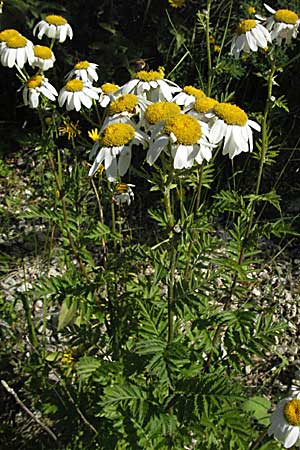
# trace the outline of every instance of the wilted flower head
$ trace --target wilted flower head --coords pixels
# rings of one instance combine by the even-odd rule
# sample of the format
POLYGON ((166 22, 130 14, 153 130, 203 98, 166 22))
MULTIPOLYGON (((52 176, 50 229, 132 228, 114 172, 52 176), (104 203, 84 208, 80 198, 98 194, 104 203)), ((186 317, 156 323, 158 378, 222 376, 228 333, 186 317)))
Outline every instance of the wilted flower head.
POLYGON ((131 187, 135 187, 135 185, 131 184, 122 183, 118 183, 114 186, 113 201, 119 205, 125 203, 129 204, 127 205, 129 206, 134 198, 134 193, 131 187))

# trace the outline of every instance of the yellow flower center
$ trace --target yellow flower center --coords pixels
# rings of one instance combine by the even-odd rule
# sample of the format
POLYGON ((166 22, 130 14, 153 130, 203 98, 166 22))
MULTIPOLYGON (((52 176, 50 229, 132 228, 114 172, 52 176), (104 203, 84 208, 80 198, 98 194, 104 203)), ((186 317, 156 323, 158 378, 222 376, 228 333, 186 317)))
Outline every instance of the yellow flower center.
POLYGON ((134 128, 131 125, 123 123, 116 123, 107 126, 103 131, 101 138, 101 145, 105 147, 115 147, 122 146, 127 144, 134 138, 135 132, 134 128))
POLYGON ((218 102, 216 100, 209 97, 199 97, 201 98, 197 98, 194 105, 194 110, 199 113, 205 113, 216 106, 218 102))
POLYGON ((75 65, 74 68, 75 70, 88 69, 89 65, 90 65, 88 61, 81 61, 75 65))
POLYGON ((46 60, 47 59, 51 59, 52 57, 52 52, 50 48, 49 47, 36 45, 33 49, 34 51, 34 55, 39 58, 46 60))
POLYGON ((77 79, 73 79, 73 80, 68 81, 65 86, 65 89, 68 91, 73 92, 77 92, 82 91, 84 84, 82 80, 77 79))
POLYGON ((43 76, 39 75, 33 75, 26 83, 28 88, 30 89, 34 89, 42 85, 43 80, 43 76))
POLYGON ((68 23, 66 19, 59 15, 47 15, 45 18, 46 22, 47 22, 52 25, 59 26, 65 25, 68 23))
POLYGON ((252 19, 245 19, 247 20, 242 20, 239 24, 237 29, 237 33, 239 34, 243 34, 249 31, 255 27, 256 25, 256 20, 252 19))
POLYGON ((125 183, 117 183, 115 187, 115 190, 117 194, 121 194, 126 193, 129 191, 129 186, 125 183))
POLYGON ((101 90, 102 90, 104 94, 109 95, 111 93, 113 93, 118 90, 118 86, 114 85, 116 84, 109 83, 105 83, 101 85, 101 90))
POLYGON ((290 425, 296 426, 300 426, 300 400, 296 399, 294 399, 289 401, 284 405, 283 412, 285 418, 290 425))
POLYGON ((247 115, 242 109, 235 105, 227 103, 219 103, 214 106, 213 110, 216 115, 229 125, 236 125, 243 126, 247 123, 248 119, 247 115))
POLYGON ((201 127, 197 120, 193 117, 183 114, 181 114, 174 117, 167 119, 164 126, 164 132, 168 134, 173 133, 176 137, 179 144, 187 145, 191 145, 196 144, 201 137, 202 133, 201 127))
POLYGON ((159 80, 163 79, 163 73, 158 71, 154 71, 150 70, 152 71, 140 71, 134 74, 133 78, 138 79, 142 81, 147 82, 159 80))
POLYGON ((145 112, 145 117, 148 122, 153 125, 176 115, 181 113, 180 107, 177 104, 169 102, 158 102, 152 104, 148 106, 145 112))
POLYGON ((0 41, 6 41, 11 38, 16 36, 20 36, 20 34, 17 30, 13 29, 6 29, 0 32, 0 41))
POLYGON ((6 41, 6 43, 7 47, 12 48, 23 48, 25 47, 27 43, 27 39, 24 36, 20 35, 16 35, 9 37, 6 41))
POLYGON ((124 112, 134 112, 138 102, 137 96, 133 94, 124 94, 112 102, 110 103, 108 111, 109 115, 112 115, 124 112))
POLYGON ((204 92, 200 89, 196 88, 192 86, 185 86, 182 91, 189 95, 191 95, 195 97, 203 97, 205 96, 204 92))
POLYGON ((296 13, 290 10, 286 9, 279 9, 274 15, 274 20, 277 22, 283 22, 283 23, 295 25, 298 19, 298 17, 296 13))

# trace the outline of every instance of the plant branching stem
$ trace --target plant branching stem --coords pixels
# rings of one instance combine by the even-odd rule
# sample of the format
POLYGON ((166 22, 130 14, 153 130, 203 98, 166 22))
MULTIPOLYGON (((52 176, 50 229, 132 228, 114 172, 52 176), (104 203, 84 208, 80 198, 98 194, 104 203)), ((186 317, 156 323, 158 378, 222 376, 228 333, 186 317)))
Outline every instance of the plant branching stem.
POLYGON ((47 433, 53 440, 58 441, 57 437, 50 428, 43 423, 34 413, 32 413, 19 397, 17 393, 7 384, 5 380, 2 379, 1 382, 6 391, 14 397, 16 401, 19 405, 26 413, 28 415, 42 428, 47 432, 47 433))
POLYGON ((66 204, 64 196, 62 190, 62 186, 58 172, 56 170, 54 161, 51 152, 49 152, 48 155, 51 167, 53 171, 56 183, 59 193, 62 206, 64 224, 66 229, 68 239, 74 256, 78 262, 79 264, 80 270, 83 275, 86 275, 85 269, 82 262, 74 243, 73 238, 70 232, 68 224, 68 220, 66 204))

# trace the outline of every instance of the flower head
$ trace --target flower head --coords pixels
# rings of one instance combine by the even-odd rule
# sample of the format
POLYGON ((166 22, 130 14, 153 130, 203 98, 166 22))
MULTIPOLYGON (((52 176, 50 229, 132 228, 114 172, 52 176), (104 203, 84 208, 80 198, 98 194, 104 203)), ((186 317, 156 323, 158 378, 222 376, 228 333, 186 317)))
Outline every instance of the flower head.
POLYGON ((270 427, 268 431, 269 436, 274 435, 275 438, 282 442, 285 448, 291 448, 296 444, 300 445, 300 394, 298 393, 294 396, 288 397, 280 401, 272 415, 270 419, 271 423, 270 427))
POLYGON ((191 168, 195 160, 200 164, 206 159, 208 161, 212 156, 210 147, 211 147, 207 139, 208 129, 206 124, 200 124, 195 118, 185 114, 178 114, 165 120, 162 130, 157 133, 157 136, 154 136, 150 144, 146 159, 150 165, 154 164, 157 159, 163 150, 167 151, 170 147, 170 152, 173 159, 173 165, 175 169, 191 168))
POLYGON ((113 97, 112 94, 114 94, 119 88, 120 87, 112 83, 105 83, 101 85, 100 90, 99 102, 102 107, 104 108, 109 104, 113 97))
POLYGON ((74 109, 77 111, 81 110, 82 105, 88 108, 91 108, 93 99, 98 100, 99 96, 99 89, 94 87, 89 83, 85 83, 79 79, 72 79, 74 80, 69 80, 66 84, 60 91, 58 99, 59 105, 62 107, 66 102, 66 107, 67 111, 74 109))
POLYGON ((98 79, 97 69, 98 65, 94 63, 91 63, 87 61, 79 61, 68 74, 66 78, 68 80, 72 79, 73 78, 78 78, 82 80, 84 82, 90 82, 97 81, 98 79))
POLYGON ((73 37, 73 32, 71 27, 65 18, 59 15, 51 15, 46 15, 45 19, 37 23, 33 30, 34 36, 38 31, 37 37, 41 40, 44 34, 49 38, 53 39, 57 39, 62 44, 68 36, 71 40, 73 37))
POLYGON ((34 55, 34 59, 31 65, 34 67, 38 67, 43 71, 45 71, 53 67, 55 61, 55 57, 52 51, 49 47, 37 45, 33 47, 34 55))
POLYGON ((34 57, 33 46, 32 42, 20 34, 16 34, 14 30, 6 30, 6 36, 4 35, 0 48, 1 61, 2 65, 11 68, 16 64, 19 68, 23 68, 24 64, 28 61, 29 64, 32 64, 34 57))
POLYGON ((270 32, 272 40, 276 42, 280 46, 282 41, 284 38, 289 45, 291 39, 297 37, 300 20, 297 14, 293 11, 286 9, 280 9, 276 11, 268 5, 264 4, 265 8, 272 14, 266 21, 266 27, 270 32))
POLYGON ((29 105, 30 108, 37 108, 39 105, 40 95, 41 95, 52 101, 55 101, 58 94, 55 88, 49 83, 47 78, 40 74, 36 74, 24 82, 23 91, 23 100, 25 105, 29 105))
POLYGON ((125 175, 130 165, 131 160, 132 146, 134 144, 139 144, 146 145, 148 138, 144 133, 136 130, 132 125, 125 123, 114 123, 107 126, 101 133, 98 141, 94 145, 89 158, 93 158, 100 146, 99 152, 89 172, 89 176, 93 176, 102 162, 104 161, 105 170, 109 181, 114 181, 118 178, 116 177, 125 175))
POLYGON ((144 97, 151 101, 171 101, 174 94, 181 90, 178 85, 171 81, 164 78, 164 74, 163 70, 154 71, 152 70, 148 71, 142 70, 143 71, 136 72, 133 79, 120 88, 119 93, 133 93, 144 97))
POLYGON ((206 97, 198 97, 195 101, 191 108, 186 110, 189 115, 193 116, 197 119, 201 121, 206 123, 210 123, 212 118, 211 113, 212 109, 218 104, 218 101, 212 98, 208 97, 204 96, 206 97))
POLYGON ((175 95, 174 99, 173 97, 173 102, 177 104, 186 108, 190 106, 195 102, 196 98, 205 96, 205 94, 202 90, 197 88, 193 86, 187 85, 182 90, 182 91, 175 95))
POLYGON ((230 159, 242 152, 253 151, 253 144, 252 127, 259 132, 261 128, 260 125, 249 119, 246 113, 242 109, 235 105, 227 103, 217 103, 213 108, 210 117, 215 121, 211 128, 209 139, 211 143, 218 144, 224 139, 223 151, 223 155, 229 154, 230 159))
POLYGON ((271 36, 269 32, 258 20, 252 19, 247 19, 241 21, 238 26, 236 34, 232 40, 230 53, 237 58, 239 57, 241 52, 243 51, 247 53, 253 52, 257 52, 258 48, 266 48, 269 42, 271 42, 271 36))

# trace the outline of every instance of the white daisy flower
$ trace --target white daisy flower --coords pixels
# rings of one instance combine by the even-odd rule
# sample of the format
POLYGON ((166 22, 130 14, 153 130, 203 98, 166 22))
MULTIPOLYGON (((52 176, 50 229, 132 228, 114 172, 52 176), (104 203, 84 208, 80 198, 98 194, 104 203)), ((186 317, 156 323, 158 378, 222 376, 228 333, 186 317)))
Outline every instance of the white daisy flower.
POLYGON ((232 40, 230 53, 236 58, 239 58, 241 52, 243 51, 247 53, 253 52, 257 52, 258 48, 262 48, 265 49, 271 41, 271 36, 269 32, 258 20, 252 19, 247 19, 241 21, 238 26, 236 35, 234 36, 232 40))
POLYGON ((100 146, 100 150, 89 172, 89 177, 94 175, 104 160, 105 171, 109 181, 114 181, 118 178, 116 177, 125 175, 130 165, 133 144, 142 144, 144 147, 148 141, 148 137, 140 131, 135 130, 133 126, 127 123, 115 123, 107 126, 101 133, 99 141, 95 143, 91 152, 90 158, 93 158, 100 146))
POLYGON ((68 36, 71 40, 73 37, 73 32, 71 27, 65 18, 59 15, 47 15, 44 20, 37 23, 33 30, 34 37, 38 31, 37 38, 41 40, 44 34, 49 38, 53 39, 57 39, 62 44, 68 36))
POLYGON ((34 59, 33 43, 26 38, 20 34, 14 34, 14 33, 2 41, 0 48, 1 61, 2 65, 11 68, 16 64, 20 68, 22 69, 25 63, 27 62, 31 65, 34 59))
POLYGON ((280 9, 276 11, 268 5, 264 4, 265 8, 273 15, 266 20, 266 27, 270 32, 272 40, 281 45, 282 40, 285 39, 288 44, 289 44, 292 38, 296 38, 298 33, 298 29, 300 22, 298 15, 294 12, 290 10, 286 9, 280 9))
POLYGON ((253 121, 248 119, 247 114, 242 109, 235 105, 227 103, 217 103, 214 107, 210 115, 214 119, 214 123, 211 128, 209 138, 210 142, 214 144, 220 143, 224 137, 223 151, 223 155, 229 154, 230 159, 232 159, 241 152, 253 151, 253 141, 252 128, 260 132, 261 128, 260 125, 253 121))
POLYGON ((45 71, 53 67, 55 61, 55 57, 52 51, 49 47, 37 45, 33 47, 34 55, 34 59, 32 63, 33 68, 34 67, 38 67, 43 71, 45 71))
POLYGON ((67 111, 74 110, 79 111, 83 105, 87 108, 91 108, 93 100, 99 100, 99 89, 95 87, 88 83, 84 83, 81 79, 74 79, 73 80, 69 80, 66 84, 60 91, 58 99, 59 106, 63 106, 66 102, 66 107, 67 111))
POLYGON ((107 106, 114 97, 112 94, 113 94, 120 89, 119 86, 116 85, 111 83, 105 83, 101 85, 100 89, 99 100, 100 106, 104 108, 107 107, 107 106))
POLYGON ((213 117, 211 113, 213 108, 218 104, 218 101, 212 98, 208 97, 198 97, 190 108, 187 108, 184 112, 196 118, 196 119, 206 123, 211 124, 213 117))
POLYGON ((200 89, 196 88, 192 86, 185 86, 182 90, 182 91, 175 95, 175 96, 172 101, 178 105, 183 106, 181 107, 187 108, 189 107, 195 102, 196 98, 201 97, 205 97, 205 96, 204 92, 200 89))
POLYGON ((80 79, 84 82, 91 82, 91 83, 98 80, 98 76, 97 71, 98 65, 94 63, 91 63, 87 61, 79 61, 69 73, 66 78, 68 80, 75 78, 79 78, 80 79))
POLYGON ((208 161, 212 158, 211 146, 207 140, 208 128, 206 124, 200 124, 195 118, 185 114, 178 114, 166 120, 162 130, 150 144, 146 157, 146 161, 151 165, 153 165, 163 150, 171 149, 171 155, 173 159, 173 165, 175 169, 191 168, 195 160, 200 165, 204 160, 208 161))
POLYGON ((119 93, 133 93, 144 97, 153 102, 158 101, 171 101, 174 94, 178 93, 181 89, 178 85, 171 81, 164 78, 163 71, 143 71, 136 72, 133 79, 120 88, 119 93))
POLYGON ((119 96, 115 98, 112 93, 112 99, 107 109, 107 114, 103 123, 102 130, 109 124, 118 122, 121 123, 131 122, 132 117, 138 116, 139 120, 140 120, 144 113, 147 106, 151 103, 143 97, 137 96, 133 94, 126 94, 119 96))
POLYGON ((113 199, 113 201, 119 205, 125 203, 129 206, 134 198, 134 193, 131 187, 135 187, 135 185, 131 184, 121 183, 117 183, 114 188, 113 199))
POLYGON ((285 448, 292 448, 295 444, 300 447, 300 394, 299 392, 293 397, 288 397, 280 401, 272 415, 270 419, 271 423, 268 433, 269 436, 273 435, 283 444, 285 448))
POLYGON ((23 100, 25 105, 29 105, 30 108, 38 108, 39 104, 40 95, 44 96, 50 100, 55 101, 58 94, 55 88, 49 83, 47 78, 42 75, 36 74, 24 83, 23 92, 23 100))

